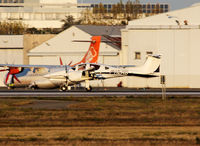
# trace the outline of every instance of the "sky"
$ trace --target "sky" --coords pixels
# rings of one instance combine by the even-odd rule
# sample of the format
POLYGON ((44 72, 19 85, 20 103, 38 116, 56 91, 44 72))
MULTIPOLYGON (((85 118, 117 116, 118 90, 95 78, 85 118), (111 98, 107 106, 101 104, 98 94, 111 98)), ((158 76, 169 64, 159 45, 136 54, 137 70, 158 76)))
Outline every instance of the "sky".
MULTIPOLYGON (((175 10, 180 9, 191 6, 191 5, 196 3, 200 3, 200 0, 140 0, 141 3, 166 3, 170 5, 170 10, 175 10)), ((99 2, 106 3, 115 3, 121 1, 119 0, 78 0, 78 2, 89 3, 101 3, 99 2)), ((128 1, 126 0, 121 0, 126 3, 128 1)), ((129 1, 133 1, 135 0, 131 0, 129 1)))

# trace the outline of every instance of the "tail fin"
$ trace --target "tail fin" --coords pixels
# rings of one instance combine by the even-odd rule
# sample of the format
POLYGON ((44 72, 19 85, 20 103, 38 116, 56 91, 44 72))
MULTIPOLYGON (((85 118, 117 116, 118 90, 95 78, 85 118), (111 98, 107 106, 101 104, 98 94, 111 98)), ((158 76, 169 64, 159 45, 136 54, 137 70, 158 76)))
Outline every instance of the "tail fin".
POLYGON ((101 36, 94 36, 90 39, 92 39, 90 46, 88 50, 85 55, 81 61, 75 64, 74 64, 70 66, 74 66, 81 63, 97 63, 99 54, 100 43, 101 41, 101 36))
POLYGON ((148 56, 148 57, 144 65, 143 64, 143 68, 146 73, 146 74, 150 74, 153 73, 159 68, 161 60, 161 56, 148 56))
POLYGON ((145 63, 144 64, 144 65, 132 68, 132 73, 136 74, 147 75, 153 74, 159 67, 160 65, 161 60, 161 56, 148 56, 148 57, 145 63))

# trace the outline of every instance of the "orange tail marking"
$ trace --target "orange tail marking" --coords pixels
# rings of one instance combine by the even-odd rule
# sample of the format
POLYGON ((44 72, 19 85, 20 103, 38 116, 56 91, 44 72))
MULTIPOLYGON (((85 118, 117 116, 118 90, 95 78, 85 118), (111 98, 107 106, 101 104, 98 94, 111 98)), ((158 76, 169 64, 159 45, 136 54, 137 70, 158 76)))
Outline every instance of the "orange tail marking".
POLYGON ((92 41, 88 50, 85 55, 81 61, 73 65, 70 66, 74 66, 81 63, 97 63, 99 54, 100 43, 101 41, 101 36, 94 36, 90 39, 92 39, 92 41))

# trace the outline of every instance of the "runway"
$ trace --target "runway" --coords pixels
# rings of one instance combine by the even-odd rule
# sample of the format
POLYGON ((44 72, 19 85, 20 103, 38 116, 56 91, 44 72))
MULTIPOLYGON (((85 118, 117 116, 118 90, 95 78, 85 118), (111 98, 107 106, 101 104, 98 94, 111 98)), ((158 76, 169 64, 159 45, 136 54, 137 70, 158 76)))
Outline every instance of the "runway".
POLYGON ((73 91, 63 92, 55 90, 40 90, 36 91, 28 90, 21 91, 23 90, 13 90, 1 91, 0 89, 0 97, 102 97, 122 97, 126 96, 139 97, 162 97, 163 94, 164 94, 168 97, 176 96, 177 97, 200 97, 200 91, 168 91, 165 93, 162 93, 162 91, 120 91, 94 91, 90 92, 82 91, 73 91))

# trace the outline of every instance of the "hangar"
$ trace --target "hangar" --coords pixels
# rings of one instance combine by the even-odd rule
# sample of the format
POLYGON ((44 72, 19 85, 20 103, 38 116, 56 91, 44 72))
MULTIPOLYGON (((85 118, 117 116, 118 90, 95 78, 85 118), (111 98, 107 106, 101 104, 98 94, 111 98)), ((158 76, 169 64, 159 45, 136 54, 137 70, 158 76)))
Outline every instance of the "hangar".
MULTIPOLYGON (((0 64, 4 64, 8 63, 12 64, 13 63, 23 64, 23 35, 11 35, 13 36, 5 35, 1 35, 0 38, 0 64)), ((3 78, 7 72, 1 72, 0 81, 0 86, 4 86, 3 82, 4 80, 3 78)))
MULTIPOLYGON (((29 51, 28 55, 29 59, 29 64, 47 64, 58 65, 59 63, 59 57, 61 57, 63 61, 63 63, 68 64, 72 61, 72 64, 75 63, 79 62, 84 55, 87 51, 89 47, 90 43, 88 42, 82 43, 84 42, 72 42, 75 40, 87 40, 85 41, 91 40, 92 35, 93 36, 98 35, 104 36, 102 38, 103 41, 120 40, 121 40, 121 34, 120 30, 125 27, 121 26, 109 26, 79 25, 75 25, 57 35, 51 39, 45 42, 40 45, 29 51)), ((122 45, 116 45, 112 43, 108 43, 102 42, 100 46, 99 63, 106 64, 115 65, 119 65, 120 63, 120 57, 119 53, 121 49, 120 46, 122 45)), ((109 80, 97 82, 96 86, 109 86, 116 86, 120 79, 111 79, 109 80)))
MULTIPOLYGON (((160 73, 166 77, 166 88, 200 88, 200 70, 199 66, 200 58, 199 53, 200 55, 200 4, 197 4, 190 7, 183 9, 162 14, 146 18, 133 21, 130 21, 126 28, 122 30, 122 48, 121 53, 122 55, 121 64, 134 64, 139 65, 144 63, 147 54, 162 54, 162 60, 160 68, 160 73)), ((157 88, 161 87, 160 82, 160 77, 154 78, 148 78, 146 79, 134 77, 128 77, 123 79, 124 85, 127 87, 133 87, 138 88, 142 87, 149 88, 157 88)))

